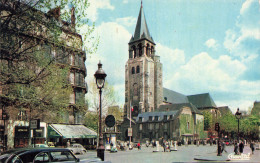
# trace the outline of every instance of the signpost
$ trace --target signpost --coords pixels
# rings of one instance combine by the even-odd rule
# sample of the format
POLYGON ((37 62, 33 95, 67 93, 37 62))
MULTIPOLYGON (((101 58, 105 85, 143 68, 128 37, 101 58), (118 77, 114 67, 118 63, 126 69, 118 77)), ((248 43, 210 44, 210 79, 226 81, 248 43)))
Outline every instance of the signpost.
MULTIPOLYGON (((32 119, 30 122, 30 133, 32 128, 33 129, 33 133, 37 133, 35 131, 36 129, 40 129, 40 119, 32 119)), ((33 147, 35 144, 35 137, 33 134, 32 141, 33 147)))
POLYGON ((132 128, 128 128, 128 136, 131 137, 132 137, 132 128))

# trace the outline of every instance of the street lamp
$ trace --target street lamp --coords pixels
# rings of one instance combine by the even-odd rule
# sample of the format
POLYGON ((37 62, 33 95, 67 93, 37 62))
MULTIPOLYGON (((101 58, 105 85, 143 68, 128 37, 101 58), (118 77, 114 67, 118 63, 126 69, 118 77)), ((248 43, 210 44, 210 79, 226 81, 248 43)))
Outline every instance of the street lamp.
POLYGON ((99 88, 100 100, 99 117, 99 143, 97 151, 97 157, 99 157, 103 162, 104 160, 104 151, 105 149, 103 145, 103 140, 102 129, 102 125, 101 121, 102 117, 102 109, 101 102, 102 88, 104 88, 105 80, 106 76, 107 76, 103 69, 102 70, 102 65, 100 61, 98 65, 98 70, 96 71, 94 75, 96 79, 96 83, 98 90, 99 88))
POLYGON ((241 112, 239 112, 239 108, 237 108, 237 113, 236 111, 235 116, 238 120, 238 144, 239 142, 239 120, 241 117, 241 112))

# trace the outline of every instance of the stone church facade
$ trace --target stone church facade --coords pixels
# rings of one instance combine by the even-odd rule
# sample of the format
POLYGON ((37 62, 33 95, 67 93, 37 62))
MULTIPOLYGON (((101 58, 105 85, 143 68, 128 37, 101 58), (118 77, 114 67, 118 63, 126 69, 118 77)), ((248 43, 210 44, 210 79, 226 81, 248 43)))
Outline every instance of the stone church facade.
POLYGON ((139 113, 150 112, 154 111, 162 102, 163 89, 162 88, 162 63, 160 63, 160 57, 155 54, 155 49, 156 45, 151 37, 148 29, 143 11, 143 7, 141 7, 134 35, 131 39, 129 43, 129 58, 125 66, 125 116, 130 117, 129 112, 133 107, 132 117, 137 117, 139 113))
POLYGON ((131 122, 132 134, 132 141, 160 140, 164 139, 171 140, 185 141, 189 142, 207 137, 206 132, 204 132, 204 117, 202 111, 203 109, 216 110, 218 109, 213 100, 208 93, 188 96, 182 94, 163 87, 162 72, 163 65, 160 61, 160 56, 156 55, 156 45, 149 32, 142 5, 141 5, 135 31, 128 44, 129 58, 126 63, 125 68, 125 95, 124 118, 123 122, 118 126, 121 133, 118 137, 120 140, 129 141, 128 130, 131 122))

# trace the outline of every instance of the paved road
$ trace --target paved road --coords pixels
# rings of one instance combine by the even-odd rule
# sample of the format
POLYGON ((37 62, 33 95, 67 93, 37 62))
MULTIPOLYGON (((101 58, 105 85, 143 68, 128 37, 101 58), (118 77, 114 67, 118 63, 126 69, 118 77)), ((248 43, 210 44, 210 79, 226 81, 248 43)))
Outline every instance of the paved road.
MULTIPOLYGON (((197 161, 193 158, 199 157, 203 157, 210 158, 211 156, 214 157, 217 155, 217 147, 216 145, 212 146, 209 145, 203 146, 202 145, 198 147, 194 145, 189 145, 188 147, 182 146, 178 147, 178 151, 166 152, 162 152, 164 148, 160 148, 160 152, 152 152, 156 149, 155 148, 149 147, 147 148, 143 146, 141 150, 139 150, 135 148, 132 150, 123 151, 119 151, 116 153, 111 153, 108 151, 105 152, 105 159, 106 161, 110 161, 113 163, 160 163, 183 162, 195 162, 197 161)), ((246 160, 230 161, 233 162, 260 162, 260 152, 258 149, 252 157, 251 155, 250 160, 246 160)), ((82 158, 96 157, 96 151, 88 151, 86 155, 77 155, 77 157, 82 158)), ((227 153, 223 153, 223 156, 217 156, 223 158, 223 160, 227 160, 228 154, 233 153, 233 146, 227 146, 227 153)), ((251 152, 249 146, 245 146, 244 153, 246 154, 251 152)))

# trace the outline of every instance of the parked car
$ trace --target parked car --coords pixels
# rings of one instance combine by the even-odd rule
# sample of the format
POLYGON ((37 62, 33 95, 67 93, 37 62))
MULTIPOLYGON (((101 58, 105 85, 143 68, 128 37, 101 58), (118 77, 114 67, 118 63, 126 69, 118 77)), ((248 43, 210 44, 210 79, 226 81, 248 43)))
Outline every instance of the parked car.
POLYGON ((74 155, 69 149, 61 148, 18 148, 16 149, 10 150, 6 152, 2 153, 2 155, 0 155, 0 162, 3 163, 27 163, 31 162, 35 163, 42 162, 65 162, 69 163, 76 162, 80 162, 80 160, 74 156, 74 155))
POLYGON ((35 146, 33 147, 38 148, 48 148, 49 146, 45 144, 35 144, 35 146))
POLYGON ((84 154, 88 151, 80 144, 72 144, 71 146, 66 149, 68 149, 75 154, 84 154))

